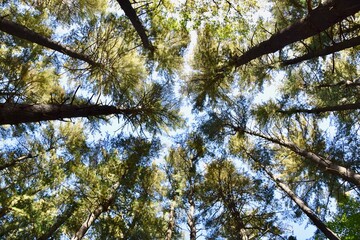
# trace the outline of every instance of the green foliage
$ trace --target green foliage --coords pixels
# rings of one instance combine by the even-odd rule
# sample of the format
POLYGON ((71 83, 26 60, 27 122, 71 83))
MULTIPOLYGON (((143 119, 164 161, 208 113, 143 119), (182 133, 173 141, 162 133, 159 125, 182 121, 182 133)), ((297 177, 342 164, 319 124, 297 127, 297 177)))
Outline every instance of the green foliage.
MULTIPOLYGON (((320 167, 298 151, 314 154, 357 175, 360 170, 359 108, 343 111, 340 106, 359 103, 359 47, 355 46, 320 57, 313 57, 293 65, 285 66, 286 60, 309 55, 359 36, 359 12, 314 35, 242 64, 236 61, 262 48, 268 49, 267 43, 273 36, 314 13, 325 1, 286 0, 282 1, 189 0, 185 1, 129 1, 152 47, 145 47, 139 33, 117 1, 65 0, 2 1, 0 8, 0 121, 8 119, 3 110, 20 103, 24 107, 18 114, 19 118, 33 114, 26 106, 41 104, 55 104, 62 110, 67 106, 101 106, 119 110, 117 115, 93 116, 77 120, 57 118, 61 121, 21 124, 14 126, 3 125, 0 129, 0 239, 63 239, 73 237, 92 212, 101 211, 86 231, 86 239, 165 239, 170 230, 174 239, 181 239, 185 234, 184 224, 206 230, 198 232, 210 238, 243 239, 296 239, 282 219, 297 221, 306 217, 289 198, 286 202, 268 181, 263 169, 268 169, 290 188, 322 219, 331 219, 327 224, 344 239, 358 239, 359 199, 355 186, 329 167, 320 167), (36 43, 35 39, 24 39, 32 31, 56 45, 92 60, 94 64, 70 56, 66 51, 54 51, 36 43), (3 19, 25 26, 29 31, 15 37, 5 31, 3 19), (315 112, 326 107, 339 107, 336 111, 315 112), (277 96, 265 87, 276 89, 277 96), (192 107, 191 117, 187 112, 192 107)), ((39 116, 48 119, 47 113, 40 111, 39 116)))
POLYGON ((273 196, 273 188, 265 183, 258 179, 253 178, 237 171, 235 166, 231 161, 225 160, 214 161, 206 167, 205 179, 201 187, 201 192, 202 208, 205 212, 204 216, 206 225, 209 229, 210 234, 210 238, 224 237, 228 239, 237 239, 240 235, 241 237, 256 238, 268 236, 274 236, 281 234, 281 230, 278 226, 274 225, 275 215, 271 210, 271 204, 273 196))
POLYGON ((337 213, 332 221, 327 224, 331 227, 334 231, 338 233, 341 239, 350 240, 356 240, 359 236, 359 232, 360 210, 359 212, 360 206, 359 201, 355 198, 348 196, 339 203, 339 208, 337 213))

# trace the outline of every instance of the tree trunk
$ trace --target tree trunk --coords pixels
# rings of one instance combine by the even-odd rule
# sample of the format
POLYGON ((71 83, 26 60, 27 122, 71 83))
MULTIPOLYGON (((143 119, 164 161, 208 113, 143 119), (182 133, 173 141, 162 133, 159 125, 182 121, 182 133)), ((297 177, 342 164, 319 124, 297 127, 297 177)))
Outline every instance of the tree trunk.
POLYGON ((94 222, 100 215, 108 210, 109 206, 111 206, 113 203, 115 199, 115 196, 113 195, 108 199, 102 204, 101 204, 91 213, 89 215, 77 232, 74 235, 71 239, 72 240, 78 240, 82 239, 88 230, 94 222))
POLYGON ((128 17, 139 36, 145 49, 147 49, 151 51, 151 53, 154 49, 146 33, 145 27, 142 24, 136 13, 135 9, 132 6, 130 1, 128 0, 117 0, 117 1, 127 17, 128 17))
POLYGON ((295 108, 291 108, 287 110, 279 110, 278 112, 286 114, 302 113, 317 114, 328 112, 335 112, 351 110, 356 110, 360 109, 360 102, 352 104, 347 104, 332 106, 323 107, 308 109, 295 108))
POLYGON ((4 103, 0 105, 0 125, 11 124, 15 124, 35 122, 54 120, 60 120, 66 118, 86 117, 108 115, 117 114, 130 115, 134 115, 142 113, 147 110, 142 108, 136 109, 121 109, 117 107, 113 106, 103 105, 85 105, 57 104, 20 104, 4 103))
POLYGON ((360 174, 356 173, 349 169, 342 166, 338 165, 327 159, 323 157, 317 155, 304 149, 300 148, 296 145, 292 143, 284 142, 274 138, 268 137, 258 133, 251 131, 243 130, 244 133, 262 138, 268 141, 279 145, 289 149, 301 156, 304 157, 322 168, 326 172, 337 176, 348 182, 352 183, 358 187, 360 187, 360 174))
POLYGON ((326 47, 317 51, 310 52, 300 57, 298 57, 291 59, 282 61, 282 65, 285 66, 293 64, 296 64, 306 60, 309 60, 314 58, 328 55, 342 50, 360 45, 360 36, 347 40, 343 40, 345 41, 339 43, 335 43, 331 46, 326 47))
POLYGON ((316 215, 306 204, 306 203, 301 200, 287 185, 281 182, 273 176, 271 172, 265 169, 267 168, 263 167, 263 169, 267 174, 276 184, 283 191, 292 199, 292 201, 296 203, 299 207, 309 218, 314 224, 328 239, 333 240, 339 240, 341 239, 323 223, 316 215))
POLYGON ((78 53, 44 36, 29 29, 25 26, 19 24, 6 19, 4 17, 0 17, 0 30, 14 36, 40 45, 45 47, 67 55, 73 58, 78 59, 84 61, 93 66, 98 66, 99 64, 94 61, 88 56, 81 53, 78 53))
POLYGON ((58 216, 58 217, 53 225, 44 233, 39 237, 38 236, 37 240, 45 240, 50 239, 51 235, 52 237, 56 231, 71 217, 78 207, 78 203, 77 205, 76 203, 72 205, 67 209, 65 211, 62 215, 58 216))
POLYGON ((167 229, 166 236, 165 240, 171 240, 174 231, 175 225, 175 212, 176 200, 176 196, 174 196, 174 198, 171 202, 169 216, 169 220, 167 229))
POLYGON ((254 59, 266 54, 273 53, 294 42, 308 38, 317 34, 348 17, 357 13, 360 9, 360 0, 330 0, 311 11, 308 16, 307 16, 298 22, 274 34, 267 40, 262 42, 246 51, 243 55, 234 57, 230 64, 232 66, 238 67, 247 63, 254 59))
POLYGON ((188 216, 187 223, 189 227, 190 231, 190 240, 196 240, 196 226, 194 214, 195 214, 195 203, 193 199, 191 198, 190 197, 188 201, 189 203, 189 209, 187 214, 188 216))

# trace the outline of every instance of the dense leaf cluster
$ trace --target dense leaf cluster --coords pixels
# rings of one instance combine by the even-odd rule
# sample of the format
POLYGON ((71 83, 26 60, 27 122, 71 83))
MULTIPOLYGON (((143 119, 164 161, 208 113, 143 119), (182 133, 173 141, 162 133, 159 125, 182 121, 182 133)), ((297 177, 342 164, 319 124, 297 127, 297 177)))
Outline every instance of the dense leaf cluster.
POLYGON ((9 0, 0 2, 0 192, 0 239, 199 239, 294 239, 303 237, 293 231, 294 225, 306 220, 318 229, 306 235, 314 239, 359 239, 360 157, 360 72, 359 65, 360 2, 356 0, 285 0, 222 1, 218 0, 187 1, 79 0, 9 0))

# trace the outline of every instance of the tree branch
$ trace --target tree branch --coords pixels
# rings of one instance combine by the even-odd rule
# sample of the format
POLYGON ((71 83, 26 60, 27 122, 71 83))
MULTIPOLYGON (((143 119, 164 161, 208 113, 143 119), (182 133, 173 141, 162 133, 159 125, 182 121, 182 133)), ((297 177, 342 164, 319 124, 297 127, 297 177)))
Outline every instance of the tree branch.
POLYGON ((99 63, 94 61, 88 56, 81 53, 76 52, 40 34, 36 32, 31 30, 25 26, 19 24, 6 19, 4 17, 0 17, 0 30, 14 36, 40 45, 47 48, 51 49, 69 56, 70 57, 81 60, 86 62, 92 66, 99 66, 99 63))
POLYGON ((135 10, 132 6, 130 1, 128 0, 117 0, 117 1, 127 17, 128 17, 139 36, 145 49, 150 50, 152 53, 154 50, 154 48, 151 43, 146 33, 146 29, 145 28, 142 24, 135 10))
POLYGON ((268 40, 264 41, 253 47, 240 56, 234 56, 229 65, 232 66, 238 67, 247 63, 263 55, 276 52, 289 44, 302 40, 315 35, 323 31, 346 18, 360 11, 360 1, 356 0, 329 0, 324 4, 312 10, 309 15, 298 22, 272 35, 268 40))
POLYGON ((360 36, 347 40, 345 40, 339 43, 335 43, 331 46, 326 47, 317 51, 310 52, 300 57, 298 57, 291 59, 282 61, 282 66, 286 66, 299 63, 303 61, 313 59, 313 58, 325 56, 342 50, 360 45, 360 36))

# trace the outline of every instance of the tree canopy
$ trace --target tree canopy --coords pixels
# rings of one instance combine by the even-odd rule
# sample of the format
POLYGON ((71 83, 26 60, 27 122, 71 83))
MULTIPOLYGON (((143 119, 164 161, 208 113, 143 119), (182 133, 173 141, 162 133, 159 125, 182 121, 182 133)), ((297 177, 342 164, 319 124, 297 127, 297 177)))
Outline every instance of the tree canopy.
POLYGON ((0 5, 0 188, 0 239, 243 239, 304 239, 296 230, 297 225, 308 223, 317 229, 306 233, 306 239, 359 239, 360 165, 360 1, 356 0, 253 0, 249 1, 221 0, 152 1, 118 0, 42 0, 5 0, 0 5))

